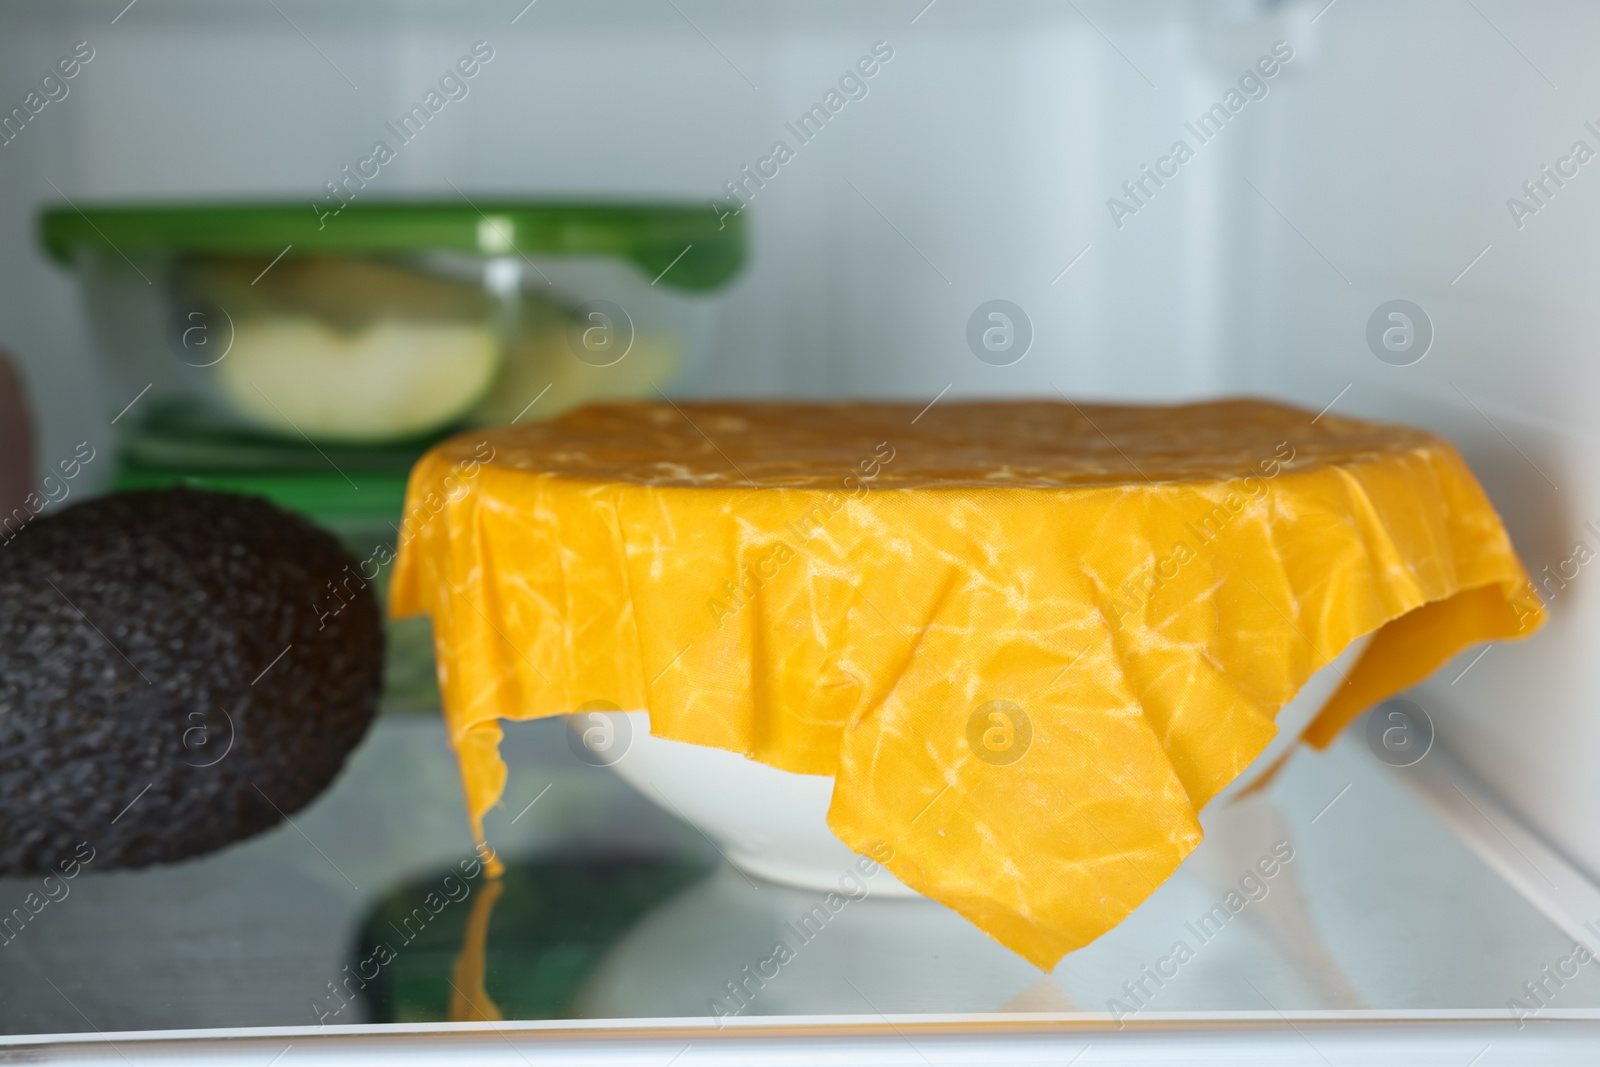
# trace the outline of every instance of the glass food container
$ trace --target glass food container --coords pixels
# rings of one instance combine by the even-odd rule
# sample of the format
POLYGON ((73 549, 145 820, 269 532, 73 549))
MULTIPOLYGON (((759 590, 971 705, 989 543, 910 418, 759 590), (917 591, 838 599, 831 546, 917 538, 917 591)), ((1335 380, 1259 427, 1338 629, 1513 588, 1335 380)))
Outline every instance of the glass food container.
POLYGON ((41 215, 41 240, 51 256, 77 270, 100 351, 114 380, 113 406, 139 401, 118 420, 125 462, 137 467, 258 471, 404 468, 431 440, 473 425, 546 418, 593 398, 650 395, 692 375, 705 348, 717 291, 738 273, 746 254, 741 218, 703 205, 552 202, 349 203, 336 215, 297 205, 59 207, 41 215))
MULTIPOLYGON (((109 399, 121 450, 117 489, 153 488, 181 484, 266 497, 334 532, 358 562, 346 580, 349 591, 366 585, 384 601, 410 466, 435 439, 477 425, 538 420, 594 398, 648 396, 691 378, 704 353, 718 291, 739 272, 746 254, 742 219, 706 206, 532 202, 391 203, 349 204, 335 216, 292 205, 65 207, 40 216, 43 246, 80 277, 94 334, 113 383, 109 399)), ((430 624, 421 618, 386 622, 385 712, 438 713, 430 624)), ((341 591, 317 590, 319 610, 339 611, 341 591)))

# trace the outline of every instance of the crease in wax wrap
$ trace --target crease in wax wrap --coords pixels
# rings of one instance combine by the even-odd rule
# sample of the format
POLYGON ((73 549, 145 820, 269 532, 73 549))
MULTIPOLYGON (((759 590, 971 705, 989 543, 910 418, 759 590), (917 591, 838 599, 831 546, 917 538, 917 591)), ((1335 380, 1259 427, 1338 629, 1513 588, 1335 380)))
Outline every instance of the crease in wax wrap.
POLYGON ((393 614, 432 616, 443 700, 475 834, 505 788, 500 722, 568 713, 593 700, 649 712, 653 734, 741 753, 780 769, 835 778, 828 825, 854 851, 892 847, 888 868, 907 885, 949 906, 1043 969, 1123 920, 1201 841, 1198 811, 1252 762, 1276 732, 1274 718, 1310 675, 1362 634, 1375 636, 1303 737, 1321 748, 1366 707, 1421 680, 1469 644, 1526 635, 1543 622, 1542 607, 1495 511, 1453 446, 1432 434, 1245 399, 1161 408, 1032 402, 900 404, 603 404, 546 423, 482 431, 438 445, 414 467, 391 597, 393 614), (1031 741, 1009 763, 984 750, 985 707, 1005 709, 1011 744, 1031 727, 1031 741))

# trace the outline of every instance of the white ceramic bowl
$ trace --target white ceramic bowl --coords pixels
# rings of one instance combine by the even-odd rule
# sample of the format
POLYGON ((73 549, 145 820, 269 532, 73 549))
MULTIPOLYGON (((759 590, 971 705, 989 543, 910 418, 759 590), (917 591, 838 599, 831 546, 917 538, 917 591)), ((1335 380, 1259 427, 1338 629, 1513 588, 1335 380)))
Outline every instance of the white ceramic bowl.
MULTIPOLYGON (((590 753, 658 805, 698 828, 739 869, 771 881, 821 891, 832 890, 858 859, 830 830, 825 822, 833 786, 831 777, 788 773, 730 752, 652 736, 647 712, 590 712, 569 715, 569 725, 590 753)), ((1278 713, 1279 733, 1239 779, 1220 795, 1227 797, 1245 786, 1289 749, 1356 661, 1369 639, 1363 636, 1307 681, 1295 698, 1278 713)), ((883 897, 918 895, 884 870, 874 878, 874 893, 883 897)))
MULTIPOLYGON (((824 891, 834 890, 842 876, 860 859, 835 837, 825 822, 834 783, 832 777, 797 774, 779 770, 732 752, 652 736, 647 712, 591 712, 569 716, 569 724, 595 750, 608 741, 615 758, 599 759, 653 802, 700 829, 739 869, 774 882, 824 891), (608 732, 596 717, 622 718, 608 732)), ((876 895, 906 897, 918 895, 883 870, 874 875, 873 890, 876 895)))

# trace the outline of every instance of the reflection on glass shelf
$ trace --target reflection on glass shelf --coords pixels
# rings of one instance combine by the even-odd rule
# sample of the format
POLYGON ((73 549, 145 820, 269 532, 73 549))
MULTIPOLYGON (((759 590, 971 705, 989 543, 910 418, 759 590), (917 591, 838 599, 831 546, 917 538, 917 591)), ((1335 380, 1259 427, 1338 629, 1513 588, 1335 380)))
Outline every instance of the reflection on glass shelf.
POLYGON ((374 1022, 471 1021, 477 1019, 536 1019, 570 1017, 573 996, 600 959, 641 918, 707 869, 699 857, 668 858, 576 852, 510 862, 499 884, 465 876, 464 868, 449 868, 402 886, 381 902, 362 926, 354 958, 323 1002, 332 1022, 348 1002, 365 1004, 365 1017, 374 1022))
MULTIPOLYGON (((1600 1008, 1600 967, 1583 966, 1557 986, 1545 978, 1572 955, 1573 942, 1412 798, 1395 771, 1370 758, 1356 732, 1325 754, 1301 753, 1265 795, 1208 808, 1203 846, 1125 922, 1044 975, 938 904, 873 894, 873 864, 842 869, 836 895, 766 883, 726 865, 701 834, 664 814, 609 772, 576 759, 557 720, 513 725, 507 732, 508 792, 487 830, 508 871, 499 884, 484 881, 466 828, 459 781, 439 722, 396 715, 380 721, 332 792, 274 832, 197 861, 140 872, 86 872, 2 949, 0 1031, 16 1034, 262 1026, 339 1027, 357 1023, 505 1019, 779 1016, 1110 1012, 1125 1016, 1199 1010, 1476 1009, 1498 1012, 1541 982, 1551 1008, 1600 1008)), ((34 887, 25 880, 0 880, 0 906, 19 904, 34 887)))

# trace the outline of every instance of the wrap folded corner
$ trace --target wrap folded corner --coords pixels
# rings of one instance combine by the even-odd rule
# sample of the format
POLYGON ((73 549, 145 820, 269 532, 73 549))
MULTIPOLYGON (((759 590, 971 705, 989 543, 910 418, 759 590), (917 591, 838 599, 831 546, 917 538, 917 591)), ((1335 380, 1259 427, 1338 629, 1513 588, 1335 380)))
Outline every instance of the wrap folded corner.
POLYGON ((579 410, 544 424, 491 430, 438 445, 414 468, 390 598, 395 615, 432 615, 444 704, 476 835, 504 788, 499 722, 567 713, 592 700, 649 712, 655 734, 742 753, 777 768, 835 778, 829 827, 859 853, 891 845, 890 871, 1044 969, 1117 924, 1170 875, 1201 839, 1198 812, 1268 745, 1278 709, 1355 638, 1374 637, 1303 737, 1322 748, 1363 709, 1421 680, 1468 645, 1528 635, 1543 622, 1543 608, 1494 510, 1453 446, 1431 434, 1244 399, 1157 409, 1041 403, 897 404, 608 404, 579 410))

